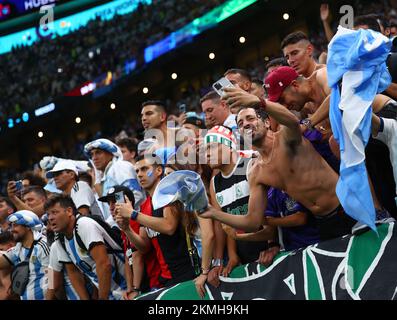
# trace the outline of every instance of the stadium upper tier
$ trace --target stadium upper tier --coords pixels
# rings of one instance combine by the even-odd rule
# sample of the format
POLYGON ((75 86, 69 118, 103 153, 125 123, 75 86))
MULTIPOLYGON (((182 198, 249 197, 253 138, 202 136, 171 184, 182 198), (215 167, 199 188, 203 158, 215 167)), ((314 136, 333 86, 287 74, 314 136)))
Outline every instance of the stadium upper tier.
POLYGON ((208 1, 192 0, 187 1, 165 0, 141 1, 133 12, 125 14, 115 14, 112 19, 105 19, 101 16, 87 22, 85 26, 64 36, 41 37, 39 41, 33 43, 29 46, 15 46, 10 53, 0 55, 1 70, 0 75, 0 93, 3 98, 0 103, 0 127, 11 126, 34 116, 34 110, 49 104, 57 97, 83 95, 89 93, 101 85, 106 85, 181 44, 208 28, 213 26, 256 1, 257 0, 212 0, 208 1))

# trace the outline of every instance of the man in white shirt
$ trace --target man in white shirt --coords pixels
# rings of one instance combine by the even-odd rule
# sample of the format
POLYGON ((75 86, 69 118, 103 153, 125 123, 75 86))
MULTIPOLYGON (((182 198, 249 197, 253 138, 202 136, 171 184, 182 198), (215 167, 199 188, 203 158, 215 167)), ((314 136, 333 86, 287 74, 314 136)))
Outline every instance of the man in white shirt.
MULTIPOLYGON (((95 172, 95 188, 99 196, 103 196, 107 194, 109 189, 116 185, 122 185, 127 187, 133 191, 136 202, 134 207, 138 209, 141 203, 145 199, 145 195, 137 179, 135 169, 131 163, 123 160, 122 154, 119 147, 114 143, 106 139, 97 139, 85 145, 84 150, 85 155, 89 158, 93 165, 95 172)), ((111 217, 108 204, 106 204, 102 207, 105 220, 111 217)))
POLYGON ((236 115, 231 113, 229 106, 221 98, 215 91, 211 91, 200 99, 202 110, 205 114, 205 119, 208 130, 209 129, 208 125, 210 122, 211 126, 209 127, 219 126, 223 126, 227 127, 231 129, 239 142, 240 136, 238 129, 236 119, 236 115))
POLYGON ((41 234, 42 224, 38 216, 31 211, 25 210, 19 210, 7 218, 12 225, 11 231, 16 242, 16 246, 8 250, 4 255, 0 256, 0 269, 6 270, 12 267, 15 268, 19 263, 29 260, 29 273, 26 286, 20 296, 20 300, 44 300, 48 285, 48 280, 45 275, 49 262, 49 249, 45 237, 41 234))
POLYGON ((52 229, 60 235, 56 241, 60 243, 58 247, 58 261, 64 264, 73 286, 76 292, 81 299, 88 299, 89 295, 82 281, 77 281, 75 276, 78 270, 89 278, 92 283, 98 290, 98 299, 103 300, 118 300, 122 298, 123 293, 126 289, 124 262, 125 261, 123 251, 121 246, 104 227, 92 218, 84 216, 76 216, 76 209, 72 200, 68 195, 58 194, 50 197, 45 206, 52 229))
POLYGON ((47 172, 46 177, 49 179, 53 178, 57 188, 71 197, 78 211, 84 215, 95 215, 103 218, 103 215, 95 198, 94 192, 86 182, 78 181, 78 171, 73 161, 71 160, 59 160, 53 169, 47 172))

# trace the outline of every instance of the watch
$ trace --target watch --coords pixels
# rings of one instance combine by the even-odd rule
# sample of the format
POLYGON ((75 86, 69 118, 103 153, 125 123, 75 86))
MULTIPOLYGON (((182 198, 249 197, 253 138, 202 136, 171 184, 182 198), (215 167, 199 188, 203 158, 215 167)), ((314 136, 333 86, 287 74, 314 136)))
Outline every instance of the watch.
POLYGON ((134 221, 137 219, 139 212, 133 209, 133 210, 130 216, 131 220, 135 220, 134 221))

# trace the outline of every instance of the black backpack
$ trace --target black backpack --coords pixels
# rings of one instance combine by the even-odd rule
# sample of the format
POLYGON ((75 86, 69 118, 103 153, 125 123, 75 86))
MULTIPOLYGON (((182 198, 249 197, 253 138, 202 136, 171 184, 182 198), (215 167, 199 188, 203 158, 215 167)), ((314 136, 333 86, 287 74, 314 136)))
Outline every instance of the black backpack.
MULTIPOLYGON (((107 223, 98 216, 84 216, 79 213, 76 217, 75 232, 76 240, 79 247, 88 252, 88 250, 81 239, 78 232, 78 226, 77 221, 82 217, 86 217, 92 219, 100 225, 115 242, 119 245, 121 249, 114 249, 107 243, 105 239, 104 239, 108 254, 112 254, 115 265, 117 265, 116 260, 121 258, 116 254, 121 252, 124 256, 123 245, 123 241, 121 235, 121 230, 113 228, 107 223)), ((122 282, 122 279, 117 267, 116 266, 115 271, 114 281, 120 286, 122 282)), ((57 238, 60 242, 65 252, 67 253, 65 242, 65 236, 62 234, 58 234, 57 238)))
POLYGON ((30 270, 29 268, 30 258, 32 254, 35 245, 40 240, 34 240, 28 253, 24 261, 21 262, 14 267, 11 274, 11 288, 13 293, 20 295, 18 296, 22 296, 26 289, 26 287, 29 281, 30 270))
MULTIPOLYGON (((97 216, 84 216, 80 214, 76 217, 75 234, 77 243, 79 247, 88 252, 88 250, 81 239, 78 232, 78 226, 77 222, 81 217, 85 217, 89 218, 93 220, 101 226, 106 232, 117 244, 122 249, 113 249, 105 240, 105 244, 107 248, 108 253, 112 254, 117 253, 124 253, 123 249, 123 241, 121 235, 121 231, 117 229, 110 227, 110 225, 97 216)), ((66 253, 65 238, 63 234, 58 234, 57 238, 60 242, 66 253)))

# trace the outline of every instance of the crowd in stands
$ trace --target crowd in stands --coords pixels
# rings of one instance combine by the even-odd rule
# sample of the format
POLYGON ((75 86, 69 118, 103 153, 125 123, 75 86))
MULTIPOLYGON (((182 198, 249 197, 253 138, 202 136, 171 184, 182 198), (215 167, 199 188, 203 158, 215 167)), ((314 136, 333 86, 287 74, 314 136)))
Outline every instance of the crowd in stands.
MULTIPOLYGON (((199 93, 198 109, 180 113, 170 110, 166 102, 156 100, 144 101, 141 106, 141 122, 145 135, 143 139, 138 139, 135 125, 125 125, 108 136, 98 135, 81 144, 81 156, 55 154, 44 157, 33 171, 25 172, 19 181, 10 180, 0 199, 0 299, 46 300, 131 300, 142 294, 194 279, 198 297, 206 296, 205 285, 219 286, 220 276, 227 277, 239 265, 256 262, 269 267, 280 251, 297 250, 319 242, 370 230, 368 225, 352 217, 337 194, 336 187, 343 168, 338 140, 329 118, 331 89, 328 85, 326 60, 321 64, 315 56, 315 45, 303 31, 297 31, 287 35, 280 44, 281 56, 272 58, 265 66, 253 66, 251 70, 230 68, 221 75, 233 86, 199 93)), ((366 149, 366 169, 368 173, 375 224, 394 223, 397 216, 397 101, 397 84, 392 82, 382 94, 374 95, 371 122, 372 134, 366 149)), ((386 17, 369 14, 355 17, 354 36, 366 31, 383 40, 395 37, 386 17)), ((328 43, 334 35, 336 28, 326 27, 322 42, 328 43)), ((321 6, 321 15, 325 25, 330 23, 326 6, 321 6)), ((157 41, 165 31, 159 26, 150 41, 157 41)), ((164 1, 165 11, 160 19, 166 19, 167 6, 173 1, 164 1)), ((85 30, 81 39, 89 39, 89 31, 85 30)), ((77 69, 70 71, 78 76, 85 75, 77 69)), ((187 97, 190 105, 194 105, 195 97, 187 97)), ((171 25, 177 29, 185 20, 171 25)), ((149 28, 144 18, 142 29, 149 28)), ((144 17, 145 8, 137 10, 144 17)), ((193 14, 202 14, 201 8, 193 14)))
POLYGON ((16 47, 9 53, 0 56, 3 71, 0 76, 0 82, 9 84, 0 88, 0 93, 4 98, 0 105, 0 121, 4 122, 7 118, 21 115, 24 111, 30 111, 53 101, 56 97, 64 95, 72 90, 109 72, 113 73, 113 79, 117 79, 124 74, 125 63, 135 59, 142 62, 144 48, 156 42, 190 22, 223 3, 223 0, 200 1, 182 1, 177 3, 173 0, 162 1, 156 0, 149 5, 141 3, 131 14, 119 15, 108 21, 97 19, 89 22, 85 27, 81 28, 66 36, 52 39, 44 39, 29 46, 16 47))

